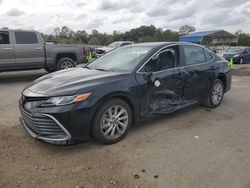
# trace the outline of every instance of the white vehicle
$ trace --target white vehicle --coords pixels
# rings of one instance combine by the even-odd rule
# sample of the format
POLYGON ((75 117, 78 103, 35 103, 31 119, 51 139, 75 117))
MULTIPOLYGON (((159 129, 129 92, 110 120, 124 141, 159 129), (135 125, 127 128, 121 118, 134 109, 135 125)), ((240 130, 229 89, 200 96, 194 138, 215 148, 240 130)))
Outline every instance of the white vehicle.
POLYGON ((133 42, 129 41, 117 41, 112 43, 108 46, 100 47, 96 49, 96 54, 97 58, 110 51, 117 48, 128 45, 134 44, 133 42))

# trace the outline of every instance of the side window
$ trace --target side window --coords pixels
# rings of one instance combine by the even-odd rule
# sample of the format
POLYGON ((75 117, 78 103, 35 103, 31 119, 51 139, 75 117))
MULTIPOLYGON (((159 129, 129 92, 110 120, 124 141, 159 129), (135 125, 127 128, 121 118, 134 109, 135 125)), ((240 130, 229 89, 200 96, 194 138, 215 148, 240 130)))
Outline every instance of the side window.
POLYGON ((148 63, 143 67, 142 71, 147 72, 154 72, 166 70, 172 68, 174 68, 177 62, 177 52, 175 47, 171 47, 164 50, 150 59, 148 63))
POLYGON ((3 44, 10 44, 9 36, 9 32, 5 31, 0 31, 0 45, 3 44))
POLYGON ((196 46, 183 46, 184 57, 186 64, 186 65, 190 65, 204 63, 206 62, 205 56, 203 48, 196 46))
POLYGON ((213 56, 206 50, 204 50, 206 59, 206 62, 208 62, 212 60, 213 58, 213 56))
POLYGON ((38 39, 36 33, 32 32, 16 31, 15 33, 16 43, 19 44, 34 44, 38 43, 38 39))

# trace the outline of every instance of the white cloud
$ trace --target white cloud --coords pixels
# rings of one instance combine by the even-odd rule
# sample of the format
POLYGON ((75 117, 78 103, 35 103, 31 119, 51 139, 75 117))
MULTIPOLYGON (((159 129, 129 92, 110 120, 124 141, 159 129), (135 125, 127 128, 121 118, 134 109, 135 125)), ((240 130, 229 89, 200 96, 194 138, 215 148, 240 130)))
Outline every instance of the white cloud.
POLYGON ((117 0, 94 0, 90 1, 82 0, 62 0, 58 1, 44 0, 0 0, 0 21, 1 19, 0 27, 31 29, 39 30, 40 32, 51 33, 55 27, 61 27, 65 25, 74 30, 86 30, 90 33, 92 29, 96 29, 101 32, 125 31, 141 25, 153 25, 167 29, 178 30, 180 26, 187 24, 193 25, 199 30, 225 29, 233 32, 239 29, 250 33, 250 10, 250 0, 244 0, 192 0, 188 1, 184 0, 153 0, 125 0, 121 1, 117 0))

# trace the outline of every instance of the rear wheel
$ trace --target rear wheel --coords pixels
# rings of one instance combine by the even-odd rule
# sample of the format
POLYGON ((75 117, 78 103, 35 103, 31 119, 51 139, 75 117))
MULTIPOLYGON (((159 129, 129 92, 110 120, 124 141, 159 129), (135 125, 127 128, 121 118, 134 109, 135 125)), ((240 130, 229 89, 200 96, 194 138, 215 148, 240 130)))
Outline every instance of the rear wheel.
POLYGON ((241 58, 240 57, 239 64, 244 64, 244 60, 245 59, 241 58))
POLYGON ((66 58, 61 58, 57 63, 57 70, 62 70, 75 67, 76 66, 74 60, 70 59, 72 58, 68 58, 64 57, 66 58))
POLYGON ((215 108, 220 105, 221 102, 223 98, 224 92, 224 87, 223 83, 220 79, 216 79, 212 86, 210 90, 209 95, 207 99, 204 103, 204 105, 211 108, 215 108))
POLYGON ((121 140, 126 134, 131 124, 132 120, 132 114, 130 108, 126 102, 120 99, 114 99, 110 100, 103 104, 99 110, 97 112, 94 118, 94 120, 92 130, 92 135, 95 140, 101 143, 106 144, 112 144, 117 142, 121 140))

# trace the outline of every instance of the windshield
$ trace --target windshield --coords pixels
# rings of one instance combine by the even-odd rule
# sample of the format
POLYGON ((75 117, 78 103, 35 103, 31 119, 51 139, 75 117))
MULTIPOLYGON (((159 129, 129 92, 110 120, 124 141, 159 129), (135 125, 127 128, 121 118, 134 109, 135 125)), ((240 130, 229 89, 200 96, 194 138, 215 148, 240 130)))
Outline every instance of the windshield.
POLYGON ((105 71, 129 72, 133 70, 147 54, 152 48, 153 47, 131 46, 127 46, 125 47, 119 48, 110 52, 96 60, 87 66, 87 68, 93 69, 97 69, 105 71))
POLYGON ((232 48, 228 50, 228 53, 233 53, 231 54, 238 53, 243 53, 244 52, 244 48, 232 48))
POLYGON ((112 43, 108 46, 111 47, 115 48, 119 47, 120 43, 118 42, 113 42, 115 43, 112 43))

